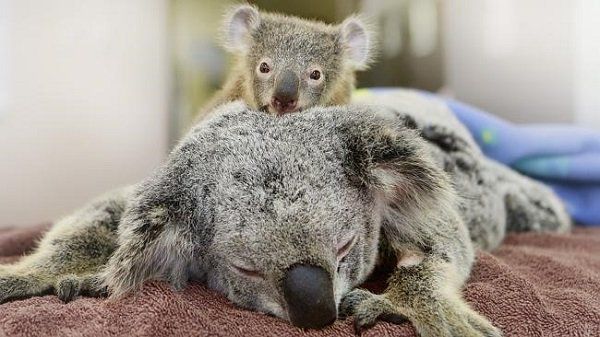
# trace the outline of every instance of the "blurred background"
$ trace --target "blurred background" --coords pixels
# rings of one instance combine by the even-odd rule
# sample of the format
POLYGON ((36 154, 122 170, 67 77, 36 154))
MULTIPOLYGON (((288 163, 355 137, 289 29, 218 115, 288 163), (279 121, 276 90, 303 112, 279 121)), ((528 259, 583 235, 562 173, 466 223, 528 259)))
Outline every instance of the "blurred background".
MULTIPOLYGON (((173 144, 186 129, 198 109, 222 83, 230 60, 218 45, 217 33, 223 10, 236 1, 212 0, 0 0, 0 227, 30 225, 52 220, 66 214, 102 192, 138 181, 150 173, 164 158, 173 144)), ((600 0, 313 0, 293 1, 251 0, 263 10, 276 11, 336 23, 351 13, 364 12, 379 27, 380 53, 378 61, 370 70, 359 75, 359 86, 398 86, 419 88, 452 96, 515 122, 567 122, 600 129, 600 0)))

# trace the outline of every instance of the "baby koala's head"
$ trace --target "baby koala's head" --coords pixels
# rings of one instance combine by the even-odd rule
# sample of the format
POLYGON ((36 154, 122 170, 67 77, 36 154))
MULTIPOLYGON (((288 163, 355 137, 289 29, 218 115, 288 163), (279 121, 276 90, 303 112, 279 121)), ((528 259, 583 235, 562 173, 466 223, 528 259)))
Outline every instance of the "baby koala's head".
POLYGON ((348 103, 355 80, 354 71, 366 68, 372 57, 373 35, 360 17, 350 17, 340 24, 335 26, 283 15, 259 12, 256 8, 248 5, 242 5, 232 9, 226 16, 223 29, 225 47, 238 58, 237 71, 243 72, 243 83, 239 83, 248 94, 249 103, 255 108, 277 114, 299 111, 318 105, 324 106, 348 103))

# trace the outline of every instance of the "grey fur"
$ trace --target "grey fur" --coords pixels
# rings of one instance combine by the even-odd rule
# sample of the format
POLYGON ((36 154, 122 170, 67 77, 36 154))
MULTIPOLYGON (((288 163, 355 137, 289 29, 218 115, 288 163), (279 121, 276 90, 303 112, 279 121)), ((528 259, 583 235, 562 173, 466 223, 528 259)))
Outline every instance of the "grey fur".
POLYGON ((233 67, 223 87, 200 112, 200 117, 204 117, 218 105, 240 99, 254 109, 277 113, 271 103, 277 78, 282 71, 289 70, 299 77, 299 95, 296 112, 315 106, 339 105, 348 103, 355 84, 355 71, 366 69, 371 61, 375 44, 373 31, 364 18, 356 16, 350 17, 339 25, 329 25, 319 22, 278 14, 260 12, 255 7, 248 5, 240 5, 232 8, 227 12, 223 24, 222 33, 225 47, 234 57, 233 67), (259 69, 261 62, 266 62, 272 70, 267 74, 260 74, 259 69), (310 80, 309 75, 314 70, 318 70, 323 74, 318 81, 310 80))
POLYGON ((106 291, 115 299, 136 290, 147 280, 160 278, 181 289, 191 279, 200 280, 238 305, 288 319, 280 281, 289 267, 301 263, 322 267, 333 279, 336 303, 343 315, 355 314, 355 326, 359 330, 381 319, 396 321, 409 318, 422 336, 497 336, 501 333, 460 298, 460 288, 468 277, 475 255, 471 240, 485 248, 492 248, 500 242, 506 228, 511 229, 524 213, 528 221, 517 224, 518 229, 563 230, 569 227, 568 218, 552 193, 540 185, 485 159, 472 144, 472 139, 451 128, 426 123, 403 108, 404 101, 421 102, 417 99, 408 98, 386 107, 361 105, 310 109, 303 113, 276 117, 253 111, 240 102, 222 105, 211 119, 195 127, 176 147, 163 167, 132 190, 120 191, 60 222, 48 233, 37 252, 0 272, 0 302, 53 292, 70 301, 80 288, 84 294, 99 295, 106 291), (377 296, 356 288, 371 273, 379 257, 389 256, 397 265, 385 293, 377 296), (338 262, 335 247, 352 235, 355 241, 348 255, 338 262), (525 192, 519 186, 533 187, 525 192))
POLYGON ((428 150, 433 156, 438 165, 451 175, 454 186, 460 196, 459 209, 469 229, 472 240, 480 248, 488 250, 494 249, 503 239, 506 231, 542 231, 546 230, 562 232, 567 231, 571 225, 571 221, 558 197, 546 186, 536 182, 497 162, 484 156, 467 129, 456 118, 444 103, 409 90, 395 90, 372 97, 368 95, 356 100, 355 103, 368 104, 377 104, 383 108, 379 110, 389 118, 399 118, 405 122, 410 119, 410 127, 418 130, 423 138, 429 142, 428 150))

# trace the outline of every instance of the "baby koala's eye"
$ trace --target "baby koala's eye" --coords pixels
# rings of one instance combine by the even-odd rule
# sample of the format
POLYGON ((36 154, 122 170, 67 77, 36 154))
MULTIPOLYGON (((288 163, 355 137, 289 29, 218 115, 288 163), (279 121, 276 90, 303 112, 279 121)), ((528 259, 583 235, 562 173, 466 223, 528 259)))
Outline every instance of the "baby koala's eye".
POLYGON ((310 79, 315 80, 319 80, 321 77, 321 72, 318 70, 313 70, 310 74, 310 79))
POLYGON ((262 62, 259 66, 259 71, 264 74, 269 73, 271 69, 270 69, 269 65, 265 62, 262 62))

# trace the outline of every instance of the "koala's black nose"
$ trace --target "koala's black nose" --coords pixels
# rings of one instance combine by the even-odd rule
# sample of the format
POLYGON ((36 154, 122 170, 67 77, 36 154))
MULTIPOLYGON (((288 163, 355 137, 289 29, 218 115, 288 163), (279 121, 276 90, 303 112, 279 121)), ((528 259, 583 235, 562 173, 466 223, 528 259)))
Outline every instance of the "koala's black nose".
POLYGON ((287 304, 289 317, 292 324, 302 328, 322 328, 334 322, 337 316, 336 308, 333 290, 333 284, 329 273, 319 267, 308 265, 296 265, 287 271, 283 281, 284 296, 287 304))
POLYGON ((296 107, 299 95, 299 78, 292 70, 284 70, 276 79, 272 102, 273 107, 280 113, 292 112, 296 107))

